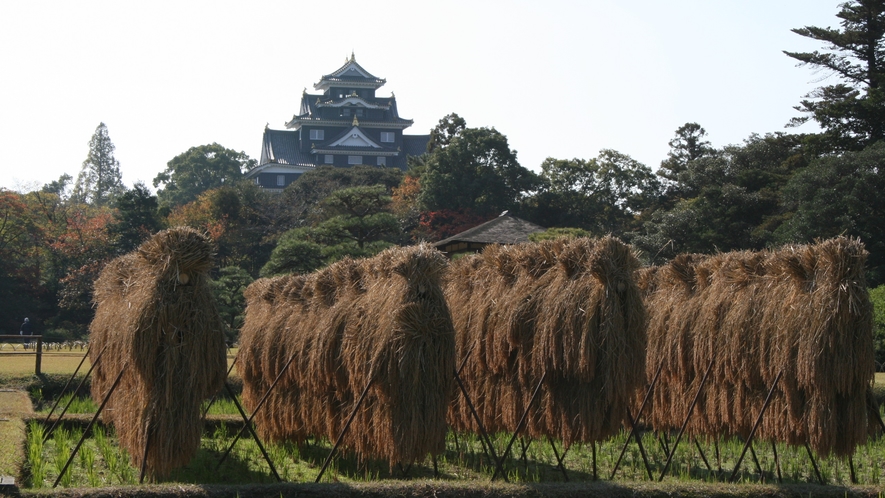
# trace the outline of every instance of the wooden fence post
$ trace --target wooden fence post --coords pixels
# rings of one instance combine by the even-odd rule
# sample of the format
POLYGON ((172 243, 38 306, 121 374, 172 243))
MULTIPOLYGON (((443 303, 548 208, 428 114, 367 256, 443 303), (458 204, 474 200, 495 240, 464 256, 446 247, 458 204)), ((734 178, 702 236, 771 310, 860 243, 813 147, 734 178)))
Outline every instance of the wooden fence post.
POLYGON ((37 338, 36 347, 35 375, 41 375, 42 351, 42 334, 35 337, 37 338))

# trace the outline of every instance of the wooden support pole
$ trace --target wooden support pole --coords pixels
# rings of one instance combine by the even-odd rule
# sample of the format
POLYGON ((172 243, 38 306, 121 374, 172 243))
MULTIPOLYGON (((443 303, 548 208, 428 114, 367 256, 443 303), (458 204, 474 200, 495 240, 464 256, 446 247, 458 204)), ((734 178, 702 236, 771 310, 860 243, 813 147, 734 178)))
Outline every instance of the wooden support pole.
POLYGON ((690 419, 692 413, 699 399, 711 370, 714 364, 715 358, 711 358, 710 363, 702 379, 697 392, 688 410, 688 412, 676 440, 674 442, 672 450, 669 454, 664 468, 658 480, 662 481, 672 462, 672 459, 678 447, 678 445, 690 419))
POLYGON ((149 448, 152 436, 151 423, 150 417, 146 423, 145 434, 145 444, 142 459, 140 471, 139 484, 143 484, 146 473, 147 467, 147 460, 149 448))
MULTIPOLYGON (((48 424, 50 419, 61 400, 62 396, 68 388, 73 380, 76 376, 85 361, 88 356, 89 352, 88 347, 83 357, 80 361, 74 372, 71 376, 67 381, 65 385, 61 391, 61 395, 56 399, 51 408, 49 413, 44 421, 44 425, 48 424)), ((73 400, 73 398, 76 394, 71 396, 73 400)), ((107 346, 105 344, 105 349, 107 346)), ((46 440, 44 438, 44 443, 46 440)))
POLYGON ((628 420, 631 426, 631 431, 623 446, 620 454, 610 476, 610 480, 613 479, 625 454, 631 438, 635 437, 636 442, 639 446, 648 474, 650 481, 653 477, 651 470, 644 448, 641 441, 641 434, 639 434, 636 422, 640 419, 645 408, 650 398, 652 392, 659 378, 663 366, 663 362, 661 362, 652 380, 636 415, 635 420, 632 416, 628 407, 626 410, 628 420))
MULTIPOLYGON (((474 406, 464 384, 459 375, 458 372, 455 372, 455 379, 465 398, 465 400, 472 415, 477 424, 477 427, 480 433, 480 439, 484 442, 483 446, 487 446, 488 450, 487 457, 496 463, 498 460, 490 439, 474 406)), ((504 479, 509 482, 505 475, 504 479)))
MULTIPOLYGON (((100 362, 102 356, 107 346, 105 346, 96 359, 95 363, 91 364, 84 377, 78 385, 73 394, 64 407, 56 420, 44 436, 44 442, 46 442, 55 430, 70 406, 80 391, 86 380, 88 379, 96 365, 100 362)), ((49 416, 47 416, 46 423, 49 420, 49 416)))
POLYGON ((557 462, 557 466, 562 473, 566 482, 568 482, 569 478, 563 464, 564 459, 568 450, 567 448, 563 450, 562 456, 560 456, 553 440, 549 435, 548 440, 554 453, 557 462))
POLYGON ((342 430, 339 434, 333 447, 327 457, 314 483, 319 483, 324 473, 332 459, 338 448, 343 441, 345 435, 349 429, 374 380, 375 376, 373 371, 369 381, 365 387, 353 409, 346 422, 342 430))
POLYGON ((746 441, 741 454, 729 479, 729 482, 733 482, 736 476, 747 450, 751 447, 752 441, 756 431, 761 422, 763 416, 769 405, 776 387, 782 376, 783 371, 780 371, 776 377, 770 389, 762 408, 746 441))
POLYGON ((223 455, 216 466, 216 470, 218 470, 243 434, 243 432, 247 430, 247 427, 251 428, 251 423, 256 415, 264 405, 270 394, 278 383, 295 358, 296 354, 293 354, 278 374, 271 385, 259 401, 253 412, 246 422, 243 428, 240 429, 232 442, 223 455))
POLYGON ((36 350, 35 371, 35 375, 39 376, 42 372, 41 373, 42 355, 42 335, 38 335, 36 338, 36 350))
MULTIPOLYGON (((520 431, 523 427, 526 421, 532 406, 540 393, 541 388, 547 376, 547 371, 545 371, 537 385, 529 402, 526 407, 522 416, 505 450, 500 459, 499 459, 492 477, 493 482, 501 471, 503 471, 503 465, 504 461, 511 450, 512 446, 520 431)), ((505 475, 505 481, 507 480, 505 475)))
POLYGON ((824 485, 826 484, 823 479, 816 461, 810 448, 807 443, 804 444, 805 448, 810 459, 812 463, 813 468, 820 484, 824 485))
POLYGON ((251 423, 248 419, 243 408, 237 399, 232 389, 227 381, 225 379, 224 387, 234 403, 239 413, 243 419, 249 432, 265 459, 278 482, 283 482, 277 471, 270 457, 260 439, 254 430, 251 423))
POLYGON ((88 425, 63 468, 58 477, 53 485, 53 489, 57 486, 73 460, 107 403, 113 393, 119 384, 122 377, 128 365, 128 359, 123 365, 114 382, 102 401, 98 409, 88 425))
POLYGON ((710 464, 704 453, 702 448, 696 436, 693 439, 697 449, 703 461, 709 472, 713 472, 710 464))
POLYGON ((783 482, 782 478, 782 474, 780 462, 776 444, 773 439, 771 442, 774 459, 775 461, 776 473, 779 485, 783 482))
MULTIPOLYGON (((203 412, 201 416, 201 420, 205 421, 205 419, 211 407, 217 399, 217 393, 212 396, 203 412)), ((238 354, 232 362, 226 373, 225 380, 228 379, 238 359, 238 354)))

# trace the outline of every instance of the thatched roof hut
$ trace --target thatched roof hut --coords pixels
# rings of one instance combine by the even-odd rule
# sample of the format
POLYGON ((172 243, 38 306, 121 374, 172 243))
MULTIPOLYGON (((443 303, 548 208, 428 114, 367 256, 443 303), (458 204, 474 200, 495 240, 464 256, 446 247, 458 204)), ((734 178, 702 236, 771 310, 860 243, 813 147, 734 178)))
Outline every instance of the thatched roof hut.
POLYGON ((874 375, 871 308, 864 278, 865 249, 860 241, 841 237, 810 245, 788 246, 775 251, 725 253, 713 256, 681 255, 666 266, 640 274, 650 318, 647 364, 649 382, 660 365, 662 371, 653 395, 653 408, 647 420, 658 430, 680 427, 701 379, 712 360, 713 368, 687 430, 695 434, 748 436, 778 373, 782 375, 756 437, 794 444, 807 444, 819 454, 849 454, 867 438, 867 393, 874 375))
POLYGON ((301 441, 311 435, 336 439, 363 390, 371 382, 371 387, 343 443, 361 457, 372 457, 405 464, 444 451, 446 430, 445 414, 452 393, 454 362, 454 331, 440 282, 447 265, 446 257, 426 244, 413 247, 388 249, 375 257, 362 260, 345 259, 310 275, 294 275, 258 280, 246 290, 246 319, 241 334, 240 366, 244 385, 244 403, 252 410, 291 357, 295 359, 255 418, 260 435, 271 440, 301 441))
MULTIPOLYGON (((639 293, 631 275, 640 265, 631 248, 611 236, 596 240, 584 238, 557 240, 511 246, 488 246, 481 254, 462 258, 452 264, 446 292, 455 322, 459 359, 468 359, 461 376, 485 428, 491 432, 503 431, 514 432, 536 386, 541 383, 541 397, 528 417, 527 432, 530 437, 550 436, 563 439, 566 445, 603 439, 620 430, 630 399, 644 382, 645 314, 639 293)), ((463 397, 459 396, 448 418, 455 430, 478 430, 463 397)))
POLYGON ((103 399, 121 370, 123 375, 103 414, 105 420, 114 424, 122 447, 126 449, 136 467, 141 466, 148 437, 147 470, 150 476, 165 476, 170 470, 188 463, 199 447, 202 430, 200 407, 202 401, 222 388, 226 372, 226 352, 222 324, 210 291, 208 276, 212 263, 212 249, 209 240, 197 231, 187 228, 174 228, 157 233, 133 252, 109 262, 95 284, 94 301, 96 305, 95 317, 90 326, 90 358, 96 365, 91 386, 93 397, 97 402, 103 399), (101 360, 96 363, 96 356, 104 349, 101 360))

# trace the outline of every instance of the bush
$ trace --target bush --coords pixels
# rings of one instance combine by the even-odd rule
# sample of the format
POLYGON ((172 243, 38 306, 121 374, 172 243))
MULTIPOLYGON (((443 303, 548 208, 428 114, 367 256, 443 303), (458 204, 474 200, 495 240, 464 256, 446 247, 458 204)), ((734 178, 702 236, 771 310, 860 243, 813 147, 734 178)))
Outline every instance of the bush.
POLYGON ((877 371, 885 371, 885 284, 868 291, 873 305, 873 328, 875 355, 877 371))

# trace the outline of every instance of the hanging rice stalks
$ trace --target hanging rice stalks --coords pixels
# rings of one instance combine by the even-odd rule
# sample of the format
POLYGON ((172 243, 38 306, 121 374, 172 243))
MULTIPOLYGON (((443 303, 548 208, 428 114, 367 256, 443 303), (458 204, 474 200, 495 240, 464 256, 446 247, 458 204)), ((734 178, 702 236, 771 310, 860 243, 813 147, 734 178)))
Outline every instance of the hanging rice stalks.
POLYGON ((360 457, 371 457, 406 464, 444 450, 446 429, 445 413, 452 394, 454 363, 454 331, 440 282, 447 265, 446 257, 426 244, 408 248, 391 248, 372 258, 361 260, 345 259, 313 274, 285 276, 255 281, 246 291, 246 319, 241 334, 241 372, 244 382, 244 403, 253 410, 288 361, 295 357, 255 419, 263 438, 300 442, 309 436, 326 436, 335 441, 364 388, 372 382, 368 394, 343 442, 360 457))
POLYGON ((210 291, 208 276, 212 263, 212 246, 205 236, 190 228, 175 228, 160 232, 144 243, 136 251, 109 262, 95 283, 94 300, 96 307, 95 317, 90 326, 90 359, 95 362, 98 350, 107 349, 93 371, 92 394, 97 403, 102 400, 120 371, 124 370, 120 384, 111 396, 103 415, 105 420, 114 424, 122 447, 128 452, 135 467, 140 468, 148 437, 147 468, 149 476, 160 477, 189 462, 199 447, 202 430, 200 403, 222 387, 226 371, 226 353, 222 324, 210 291))
MULTIPOLYGON (((644 382, 645 314, 637 286, 631 276, 640 264, 630 248, 612 236, 596 240, 580 238, 510 246, 487 246, 483 253, 460 259, 452 265, 446 292, 455 322, 459 358, 467 360, 462 376, 485 430, 514 432, 524 411, 542 377, 541 396, 530 411, 526 433, 533 438, 548 436, 562 438, 565 444, 602 440, 620 430, 630 399, 644 382)), ((448 419, 455 430, 474 431, 478 430, 463 396, 458 396, 448 419)))
POLYGON ((659 430, 680 427, 702 376, 712 359, 713 369, 687 429, 694 434, 748 436, 777 374, 784 372, 755 437, 799 445, 806 443, 819 454, 848 455, 867 438, 867 392, 873 378, 872 312, 864 277, 865 249, 860 241, 842 237, 810 245, 788 246, 775 251, 726 253, 713 256, 682 255, 642 278, 649 315, 648 379, 662 365, 662 373, 654 392, 650 423, 659 430))

